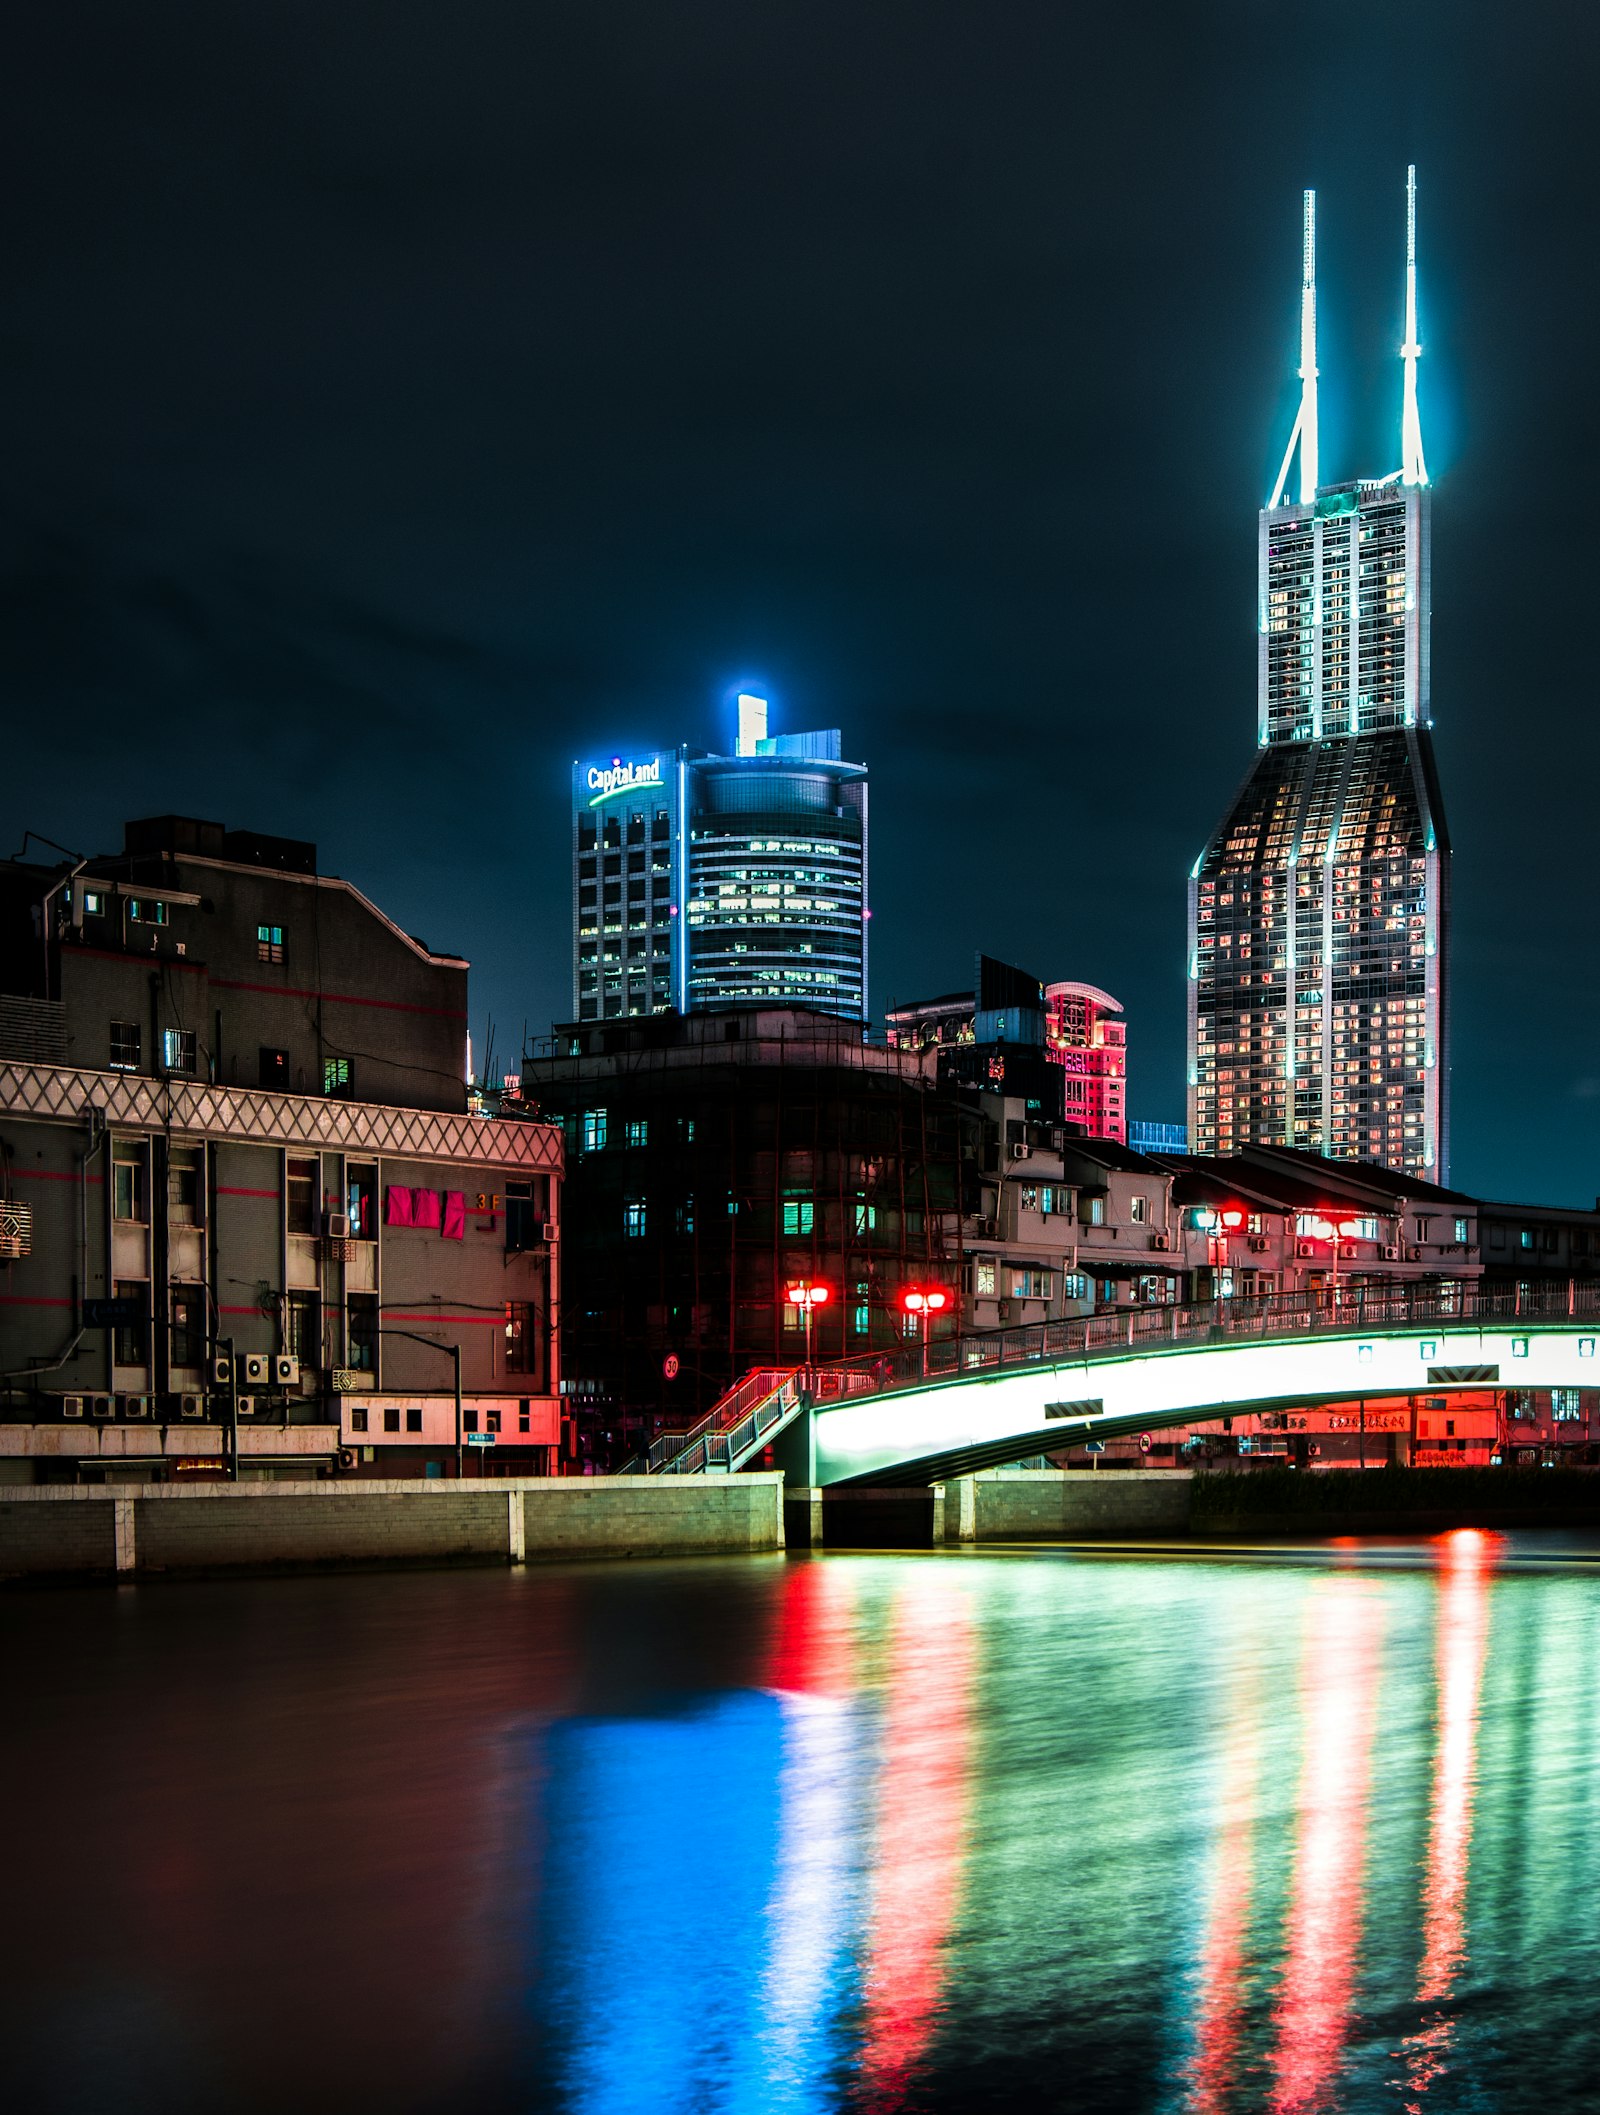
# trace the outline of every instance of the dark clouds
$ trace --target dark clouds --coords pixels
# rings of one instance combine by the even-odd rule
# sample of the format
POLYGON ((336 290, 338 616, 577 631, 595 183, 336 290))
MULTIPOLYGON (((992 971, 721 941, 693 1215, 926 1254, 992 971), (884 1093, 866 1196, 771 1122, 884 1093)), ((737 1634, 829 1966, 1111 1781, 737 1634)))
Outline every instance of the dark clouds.
POLYGON ((1321 192, 1325 472, 1376 473, 1397 457, 1400 215, 1405 160, 1422 171, 1424 427, 1436 479, 1435 712, 1456 860, 1456 1177, 1492 1190, 1588 1199, 1600 1186, 1590 811, 1597 753, 1590 651, 1595 27, 1588 7, 1358 4, 1334 13, 1249 4, 1143 7, 759 4, 122 6, 32 10, 12 32, 3 156, 7 254, 0 354, 7 490, 0 513, 9 828, 109 843, 123 815, 174 807, 307 837, 408 927, 475 960, 475 1028, 494 1011, 502 1056, 567 1009, 566 768, 578 748, 717 737, 730 684, 767 683, 785 726, 838 723, 873 767, 875 1000, 956 984, 975 945, 1107 985, 1130 1005, 1135 1112, 1182 1113, 1182 876, 1252 752, 1254 519, 1291 418, 1299 187, 1321 192))

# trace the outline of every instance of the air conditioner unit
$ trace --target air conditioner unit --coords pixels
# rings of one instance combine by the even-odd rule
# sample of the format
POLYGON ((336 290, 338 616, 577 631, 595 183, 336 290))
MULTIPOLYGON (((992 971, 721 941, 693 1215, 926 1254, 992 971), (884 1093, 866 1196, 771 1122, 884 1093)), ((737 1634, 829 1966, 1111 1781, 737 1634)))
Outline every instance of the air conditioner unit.
POLYGON ((1390 1261, 1399 1260, 1400 1250, 1396 1244, 1388 1244, 1383 1247, 1382 1253, 1384 1259, 1390 1261))
POLYGON ((329 1375, 329 1383, 334 1392, 343 1393, 359 1392, 371 1380, 371 1376, 364 1374, 358 1370, 342 1369, 332 1369, 329 1375))
POLYGON ((98 1418, 110 1418, 114 1410, 113 1398, 108 1395, 98 1395, 88 1398, 90 1414, 98 1418))
POLYGON ((1423 1249, 1419 1246, 1411 1246, 1406 1249, 1406 1258, 1410 1261, 1421 1261, 1423 1257, 1423 1249))
POLYGON ((300 1383, 300 1362, 297 1357, 287 1354, 278 1354, 273 1356, 271 1363, 273 1384, 281 1388, 297 1388, 300 1383))
POLYGON ((1259 1235, 1249 1237, 1248 1246, 1251 1251, 1257 1253, 1266 1253, 1270 1247, 1270 1243, 1267 1237, 1259 1235))
POLYGON ((267 1354, 245 1354, 240 1361, 240 1378, 250 1388, 261 1388, 267 1384, 270 1376, 271 1361, 267 1354))
POLYGON ((121 1409, 124 1416, 131 1419, 142 1419, 150 1414, 150 1400, 147 1396, 137 1395, 128 1395, 121 1398, 121 1409))
POLYGON ((1297 1239, 1295 1245, 1295 1254, 1297 1258, 1309 1258, 1315 1255, 1315 1247, 1312 1241, 1305 1239, 1297 1239))
POLYGON ((236 1399, 237 1415, 241 1417, 253 1415, 256 1409, 255 1397, 248 1394, 239 1394, 236 1399))
POLYGON ((347 1240, 351 1238, 350 1215, 346 1212, 330 1212, 324 1215, 323 1233, 329 1240, 347 1240))
POLYGON ((230 1387, 232 1379, 231 1363, 228 1355, 220 1353, 213 1356, 211 1367, 212 1384, 217 1388, 225 1390, 230 1387))
POLYGON ((68 1419, 81 1419, 83 1415, 83 1395, 64 1395, 61 1399, 61 1417, 68 1419))
POLYGON ((559 1239, 559 1225, 557 1221, 552 1220, 543 1222, 541 1228, 541 1238, 545 1244, 555 1244, 559 1239))
POLYGON ((179 1416, 184 1419, 201 1419, 205 1414, 205 1401, 201 1395, 194 1393, 182 1393, 178 1399, 179 1416))
POLYGON ((0 1260, 19 1260, 31 1255, 32 1206, 7 1199, 0 1203, 0 1260))
POLYGON ((1151 1250, 1166 1251, 1171 1248, 1171 1237, 1164 1231, 1153 1232, 1150 1238, 1151 1250))
POLYGON ((998 1317, 1001 1322, 1007 1322, 1011 1319, 1012 1304, 1010 1300, 1000 1300, 998 1304, 998 1317))
POLYGON ((1033 1149, 1030 1143, 1024 1142, 1017 1142, 1010 1147, 1010 1157, 1014 1160, 1019 1160, 1031 1157, 1033 1149))

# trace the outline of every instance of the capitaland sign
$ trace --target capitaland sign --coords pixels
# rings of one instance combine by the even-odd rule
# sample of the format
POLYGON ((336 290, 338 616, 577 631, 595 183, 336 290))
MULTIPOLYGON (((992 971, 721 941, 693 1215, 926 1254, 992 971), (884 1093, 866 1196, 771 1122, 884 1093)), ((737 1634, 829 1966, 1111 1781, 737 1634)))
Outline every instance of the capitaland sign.
POLYGON ((613 760, 611 766, 589 766, 587 773, 587 784, 591 797, 589 805, 593 806, 618 794, 651 787, 658 788, 663 784, 661 758, 657 756, 646 762, 613 760))

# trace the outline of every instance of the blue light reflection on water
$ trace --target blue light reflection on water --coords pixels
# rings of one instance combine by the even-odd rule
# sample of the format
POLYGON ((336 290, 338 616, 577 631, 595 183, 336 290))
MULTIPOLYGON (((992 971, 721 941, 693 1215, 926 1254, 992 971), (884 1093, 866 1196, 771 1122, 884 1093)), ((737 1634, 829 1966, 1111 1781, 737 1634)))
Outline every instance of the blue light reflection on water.
POLYGON ((0 1796, 31 1820, 10 1849, 13 1913, 0 1927, 0 2063, 17 2106, 375 2106, 866 2115, 1024 2104, 1198 2115, 1590 2108, 1600 2051, 1591 1998, 1600 1969, 1600 1631, 1593 1553, 1546 1538, 1454 1536, 1426 1546, 1128 1557, 1017 1553, 256 1583, 0 1601, 0 1669, 21 1705, 0 1755, 0 1796), (117 1757, 84 1797, 84 1757, 117 1757))

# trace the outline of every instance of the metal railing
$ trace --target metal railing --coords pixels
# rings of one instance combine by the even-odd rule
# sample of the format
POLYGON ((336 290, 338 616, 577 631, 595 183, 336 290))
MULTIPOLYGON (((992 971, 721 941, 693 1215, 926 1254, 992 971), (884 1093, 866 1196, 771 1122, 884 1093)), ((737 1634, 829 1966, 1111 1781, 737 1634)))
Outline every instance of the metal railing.
POLYGON ((833 1362, 816 1374, 848 1372, 862 1377, 859 1392, 887 1392, 1034 1364, 1221 1343, 1299 1339, 1311 1334, 1352 1334, 1398 1327, 1435 1326, 1442 1332, 1489 1323, 1600 1320, 1600 1284, 1569 1282, 1488 1289, 1431 1285, 1352 1286, 1196 1305, 1165 1305, 1024 1325, 948 1338, 833 1362))
POLYGON ((691 1473, 703 1470, 732 1470, 803 1407, 812 1402, 834 1400, 849 1394, 870 1392, 871 1382, 850 1368, 812 1366, 782 1369, 758 1368, 747 1374, 685 1432, 659 1435, 644 1457, 636 1457, 619 1473, 691 1473))
POLYGON ((621 1472, 680 1473, 732 1469, 801 1408, 856 1395, 886 1393, 1032 1365, 1226 1343, 1257 1342, 1422 1326, 1445 1332, 1490 1323, 1594 1320, 1600 1331, 1600 1285, 1569 1282, 1488 1289, 1431 1285, 1344 1286, 1256 1299, 1140 1308, 973 1333, 805 1367, 751 1370, 686 1432, 659 1435, 645 1458, 637 1457, 621 1472))

